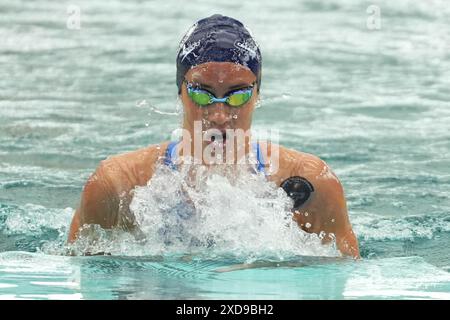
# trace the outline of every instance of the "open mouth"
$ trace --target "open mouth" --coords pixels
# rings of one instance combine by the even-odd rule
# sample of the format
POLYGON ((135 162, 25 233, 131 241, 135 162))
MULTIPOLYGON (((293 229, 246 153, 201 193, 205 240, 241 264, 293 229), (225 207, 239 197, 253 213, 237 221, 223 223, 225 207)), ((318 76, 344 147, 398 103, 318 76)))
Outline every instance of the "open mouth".
MULTIPOLYGON (((222 138, 221 142, 225 143, 226 141, 226 132, 222 132, 222 138)), ((218 136, 214 135, 211 137, 211 142, 212 142, 216 141, 216 137, 218 136)))

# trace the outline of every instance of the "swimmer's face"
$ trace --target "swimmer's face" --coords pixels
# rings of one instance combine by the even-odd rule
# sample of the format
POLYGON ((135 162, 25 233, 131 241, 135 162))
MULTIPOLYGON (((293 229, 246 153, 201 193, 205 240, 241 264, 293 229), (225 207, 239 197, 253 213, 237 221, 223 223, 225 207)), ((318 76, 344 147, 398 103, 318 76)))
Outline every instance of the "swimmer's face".
POLYGON ((252 115, 258 98, 256 79, 255 74, 247 67, 231 62, 208 62, 196 66, 192 68, 186 73, 185 78, 188 82, 206 90, 213 94, 217 98, 221 98, 233 91, 253 86, 253 90, 251 99, 243 105, 239 107, 233 107, 221 102, 214 103, 207 106, 198 106, 188 95, 185 81, 182 85, 181 98, 184 109, 184 114, 183 127, 193 133, 195 120, 202 122, 202 130, 215 129, 223 130, 230 129, 241 129, 245 131, 249 130, 251 126, 252 115))

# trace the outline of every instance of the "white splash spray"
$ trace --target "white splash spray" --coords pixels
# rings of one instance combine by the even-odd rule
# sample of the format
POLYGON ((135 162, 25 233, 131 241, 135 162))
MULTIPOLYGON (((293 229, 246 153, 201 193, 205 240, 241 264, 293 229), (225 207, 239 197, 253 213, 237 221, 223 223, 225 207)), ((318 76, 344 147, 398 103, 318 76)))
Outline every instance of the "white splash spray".
POLYGON ((265 180, 264 176, 250 172, 248 167, 241 167, 221 165, 208 168, 198 165, 181 167, 179 171, 171 170, 165 166, 159 166, 152 178, 146 186, 136 188, 130 208, 135 215, 140 229, 140 240, 133 241, 130 236, 118 235, 113 239, 105 233, 99 236, 98 231, 96 237, 96 247, 89 243, 89 250, 126 255, 151 255, 184 254, 209 257, 231 256, 249 261, 264 258, 287 259, 293 256, 339 256, 334 245, 322 245, 318 235, 303 232, 292 218, 291 207, 292 201, 281 188, 265 180))

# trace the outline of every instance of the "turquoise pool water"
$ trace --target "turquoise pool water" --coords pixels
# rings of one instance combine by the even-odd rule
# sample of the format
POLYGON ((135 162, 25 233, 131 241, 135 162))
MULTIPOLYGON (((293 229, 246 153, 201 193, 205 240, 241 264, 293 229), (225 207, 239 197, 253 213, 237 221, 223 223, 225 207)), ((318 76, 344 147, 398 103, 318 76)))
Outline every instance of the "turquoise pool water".
MULTIPOLYGON (((247 2, 234 1, 200 2, 195 8, 182 1, 151 2, 131 1, 124 2, 78 1, 81 23, 79 30, 67 26, 67 5, 44 0, 31 2, 22 0, 0 5, 0 299, 392 299, 450 299, 450 13, 447 1, 377 1, 381 14, 380 29, 374 30, 367 26, 369 1, 262 1, 257 8, 247 2), (153 245, 130 244, 128 238, 116 239, 108 249, 113 255, 88 257, 64 255, 64 243, 69 223, 86 179, 103 158, 169 139, 171 132, 179 126, 175 80, 175 57, 179 39, 195 20, 218 12, 236 17, 249 26, 261 47, 263 59, 262 101, 254 116, 254 128, 278 128, 283 145, 320 156, 330 164, 344 185, 352 224, 358 236, 363 259, 358 262, 344 260, 306 240, 297 252, 291 244, 272 232, 277 224, 263 224, 245 235, 244 228, 223 232, 241 241, 237 247, 222 247, 221 251, 189 252, 189 256, 153 245), (241 264, 251 260, 253 268, 241 269, 241 264)), ((250 202, 240 197, 227 197, 229 207, 255 209, 258 195, 249 194, 250 202)))

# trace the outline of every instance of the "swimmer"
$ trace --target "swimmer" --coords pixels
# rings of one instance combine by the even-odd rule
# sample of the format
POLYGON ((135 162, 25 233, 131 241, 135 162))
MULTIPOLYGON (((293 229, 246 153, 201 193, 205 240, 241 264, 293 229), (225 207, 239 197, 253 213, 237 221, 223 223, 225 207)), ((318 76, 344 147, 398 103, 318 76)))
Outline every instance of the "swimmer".
POLYGON ((359 258, 358 242, 349 220, 343 188, 339 180, 326 163, 316 156, 283 147, 268 141, 252 141, 251 134, 245 134, 239 145, 233 132, 250 132, 253 113, 259 98, 261 82, 261 52, 249 31, 238 20, 220 15, 214 15, 199 21, 191 27, 181 41, 177 58, 177 68, 176 81, 179 97, 183 105, 183 138, 179 141, 167 141, 131 152, 110 157, 101 162, 84 187, 79 205, 71 223, 68 241, 74 243, 84 225, 96 224, 105 229, 118 228, 134 233, 140 229, 129 207, 133 197, 133 188, 145 185, 152 178, 157 164, 162 163, 177 171, 186 159, 193 159, 195 163, 211 168, 220 166, 214 159, 218 159, 217 154, 223 155, 222 160, 237 166, 241 157, 235 155, 239 153, 247 158, 251 154, 255 155, 256 160, 253 164, 255 171, 263 173, 265 178, 284 190, 291 199, 293 218, 301 229, 309 233, 317 233, 325 244, 335 240, 337 247, 344 256, 359 258), (212 131, 208 139, 204 139, 203 133, 212 131), (208 158, 205 151, 211 151, 212 158, 208 158))

